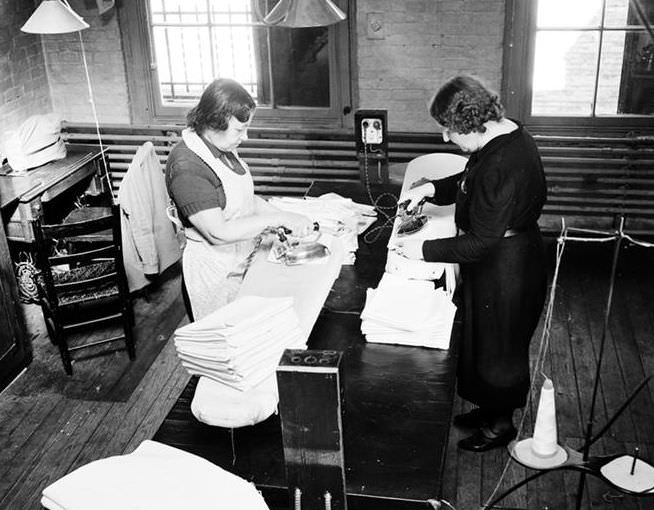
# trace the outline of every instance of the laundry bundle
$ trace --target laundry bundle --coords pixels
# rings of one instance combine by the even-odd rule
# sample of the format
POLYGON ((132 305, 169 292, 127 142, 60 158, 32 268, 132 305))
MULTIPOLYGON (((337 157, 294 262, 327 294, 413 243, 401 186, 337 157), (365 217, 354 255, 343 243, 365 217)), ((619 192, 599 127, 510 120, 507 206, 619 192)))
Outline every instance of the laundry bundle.
POLYGON ((174 338, 178 356, 189 373, 206 377, 236 390, 245 391, 254 388, 271 377, 284 350, 288 348, 305 348, 305 338, 300 329, 299 322, 291 297, 273 298, 254 296, 243 296, 199 320, 175 330, 174 338))
POLYGON ((376 289, 368 289, 364 308, 361 314, 362 322, 362 331, 368 342, 419 346, 444 349, 448 349, 456 307, 442 288, 435 288, 433 281, 412 280, 390 273, 384 273, 376 289))
POLYGON ((320 231, 340 239, 344 246, 346 253, 343 264, 353 264, 355 259, 355 253, 358 248, 358 241, 357 236, 367 229, 376 219, 376 211, 374 206, 355 202, 348 198, 343 197, 335 193, 330 193, 317 197, 296 198, 292 197, 274 197, 269 200, 271 204, 280 209, 305 215, 315 222, 319 224, 320 231))
POLYGON ((111 510, 120 509, 143 510, 176 510, 180 509, 211 510, 229 509, 268 510, 268 506, 253 484, 198 456, 158 442, 146 440, 132 453, 114 456, 94 461, 75 470, 46 487, 42 494, 41 505, 49 510, 111 510))

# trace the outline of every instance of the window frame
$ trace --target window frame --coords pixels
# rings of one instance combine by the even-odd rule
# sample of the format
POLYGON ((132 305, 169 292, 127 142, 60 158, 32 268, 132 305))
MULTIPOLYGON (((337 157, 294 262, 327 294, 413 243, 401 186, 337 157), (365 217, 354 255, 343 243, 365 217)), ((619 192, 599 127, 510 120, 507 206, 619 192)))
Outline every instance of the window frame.
POLYGON ((576 116, 536 116, 531 114, 532 92, 532 79, 534 66, 537 25, 537 0, 507 0, 505 15, 505 37, 503 61, 502 99, 508 115, 518 119, 532 131, 545 134, 622 136, 629 135, 654 135, 654 115, 625 114, 621 115, 588 117, 576 116))
MULTIPOLYGON (((118 11, 121 35, 123 41, 130 108, 130 114, 133 124, 175 124, 184 123, 189 106, 164 106, 158 96, 157 72, 154 60, 148 10, 150 0, 130 0, 120 2, 118 11)), ((259 127, 286 127, 335 128, 352 127, 351 105, 353 100, 351 63, 354 52, 350 39, 350 25, 355 21, 354 2, 345 0, 334 0, 337 5, 347 11, 347 20, 329 26, 330 61, 330 107, 272 107, 264 105, 258 106, 253 125, 259 127)))

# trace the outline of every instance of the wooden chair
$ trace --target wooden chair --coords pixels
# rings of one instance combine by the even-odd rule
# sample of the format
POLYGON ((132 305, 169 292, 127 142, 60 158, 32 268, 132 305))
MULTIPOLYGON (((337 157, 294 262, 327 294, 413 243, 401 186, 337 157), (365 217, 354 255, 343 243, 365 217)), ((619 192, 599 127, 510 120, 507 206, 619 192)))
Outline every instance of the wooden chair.
POLYGON ((72 374, 72 362, 71 353, 78 350, 124 340, 130 360, 135 358, 135 347, 132 327, 133 321, 133 312, 123 265, 119 206, 113 205, 104 216, 76 222, 46 225, 37 220, 33 224, 35 238, 37 266, 41 273, 38 282, 41 305, 48 333, 59 349, 64 368, 68 374, 72 374), (99 340, 83 342, 69 345, 70 334, 105 325, 112 322, 122 322, 122 334, 99 340), (80 237, 87 238, 108 229, 112 232, 111 238, 93 243, 79 243, 75 241, 80 237), (84 246, 83 251, 74 250, 80 246, 84 246))

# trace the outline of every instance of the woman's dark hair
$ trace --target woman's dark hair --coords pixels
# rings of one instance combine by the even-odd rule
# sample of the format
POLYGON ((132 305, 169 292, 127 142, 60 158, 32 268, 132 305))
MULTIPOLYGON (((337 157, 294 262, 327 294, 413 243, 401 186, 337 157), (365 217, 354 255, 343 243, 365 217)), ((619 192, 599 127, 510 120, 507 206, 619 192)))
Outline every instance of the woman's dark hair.
POLYGON ((254 100, 244 87, 237 82, 230 79, 221 78, 215 80, 205 88, 197 105, 187 113, 187 125, 198 133, 202 133, 207 129, 218 131, 223 131, 227 129, 229 120, 233 115, 240 122, 247 122, 256 107, 254 100))
POLYGON ((488 121, 500 121, 504 116, 504 109, 497 94, 493 93, 478 80, 470 76, 463 75, 455 77, 447 81, 438 91, 432 100, 429 109, 431 116, 440 124, 456 133, 467 134, 473 132, 478 132, 482 133, 486 131, 484 124, 488 121))

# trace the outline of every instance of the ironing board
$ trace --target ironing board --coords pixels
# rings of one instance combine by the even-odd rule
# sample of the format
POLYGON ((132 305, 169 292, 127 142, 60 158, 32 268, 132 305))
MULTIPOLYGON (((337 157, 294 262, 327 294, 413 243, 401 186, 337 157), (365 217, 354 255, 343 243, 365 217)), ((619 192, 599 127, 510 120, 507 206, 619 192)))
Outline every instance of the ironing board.
MULTIPOLYGON (((394 345, 367 344, 361 333, 359 314, 364 304, 366 288, 376 286, 384 270, 389 232, 369 245, 361 239, 354 266, 343 266, 310 335, 308 345, 310 349, 334 350, 342 352, 344 420, 344 443, 348 508, 381 510, 426 509, 439 497, 454 394, 456 352, 394 345)), ((258 425, 231 430, 209 426, 196 421, 191 414, 190 405, 197 379, 193 378, 183 392, 155 435, 155 440, 198 455, 256 484, 271 508, 288 508, 288 500, 280 421, 276 414, 258 425)), ((332 191, 362 203, 369 203, 366 190, 361 185, 349 183, 314 182, 308 193, 312 197, 332 191)), ((377 185, 370 189, 375 197, 386 191, 398 195, 399 187, 377 185)), ((456 321, 453 336, 459 335, 460 323, 456 321)))
MULTIPOLYGON (((411 188, 413 184, 421 179, 434 180, 443 178, 462 172, 467 161, 465 157, 459 155, 447 153, 434 153, 417 157, 408 163, 400 194, 400 203, 404 194, 411 188)), ((450 264, 407 259, 393 252, 389 252, 386 270, 412 279, 429 280, 437 280, 446 274, 446 288, 450 295, 454 292, 458 270, 458 264, 450 264)), ((427 223, 418 231, 407 236, 401 236, 398 232, 401 222, 399 217, 395 219, 388 245, 392 246, 398 239, 415 239, 422 240, 443 238, 456 236, 457 232, 454 220, 454 205, 444 206, 436 206, 427 202, 422 208, 422 212, 428 219, 427 223)))

